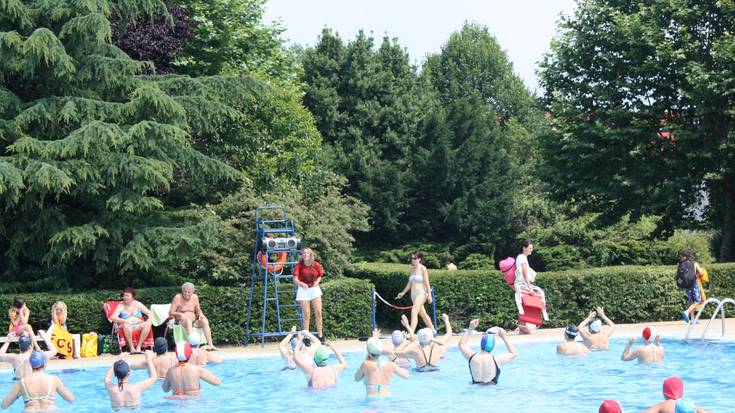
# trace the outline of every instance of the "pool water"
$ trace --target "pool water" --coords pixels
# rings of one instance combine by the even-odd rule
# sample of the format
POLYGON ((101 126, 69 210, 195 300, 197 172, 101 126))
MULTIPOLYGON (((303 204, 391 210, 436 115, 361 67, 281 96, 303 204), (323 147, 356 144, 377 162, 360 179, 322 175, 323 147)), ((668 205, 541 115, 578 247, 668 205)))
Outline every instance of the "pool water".
MULTIPOLYGON (((305 375, 297 370, 284 370, 280 357, 269 357, 229 360, 210 369, 223 380, 218 388, 203 383, 203 396, 200 400, 168 401, 158 385, 143 395, 140 412, 295 412, 433 412, 476 411, 526 413, 573 412, 595 412, 603 399, 612 398, 620 401, 625 411, 632 412, 641 411, 662 400, 661 383, 667 376, 678 375, 685 380, 685 395, 710 412, 735 412, 735 342, 687 342, 670 339, 663 341, 667 352, 664 365, 639 365, 635 362, 621 362, 619 357, 627 341, 613 339, 610 351, 593 353, 580 357, 562 357, 555 354, 556 343, 518 344, 519 357, 503 366, 498 386, 483 386, 471 385, 466 361, 455 347, 451 348, 437 372, 419 373, 412 370, 410 380, 394 377, 392 384, 393 397, 375 400, 365 398, 364 384, 354 382, 353 375, 364 358, 364 353, 344 353, 349 368, 340 376, 338 387, 326 390, 308 390, 305 375)), ((90 368, 76 371, 53 370, 74 394, 77 402, 69 404, 57 397, 57 406, 61 412, 98 412, 111 410, 102 382, 106 368, 90 368)), ((12 387, 11 373, 6 371, 0 374, 0 391, 3 397, 12 387)), ((133 382, 143 378, 146 374, 143 370, 133 372, 133 382)), ((22 401, 17 401, 8 411, 22 412, 22 401)), ((469 341, 476 350, 479 335, 469 341)), ((499 341, 496 351, 505 352, 505 346, 499 341)))

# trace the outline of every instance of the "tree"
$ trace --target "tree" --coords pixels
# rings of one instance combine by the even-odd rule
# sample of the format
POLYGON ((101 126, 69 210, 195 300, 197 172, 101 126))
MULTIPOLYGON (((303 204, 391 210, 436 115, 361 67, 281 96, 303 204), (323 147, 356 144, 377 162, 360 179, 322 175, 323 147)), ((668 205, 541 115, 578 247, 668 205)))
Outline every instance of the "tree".
POLYGON ((602 213, 603 222, 613 222, 630 213, 633 221, 646 214, 660 215, 659 230, 670 233, 677 227, 705 225, 720 230, 718 259, 731 261, 734 255, 735 207, 735 147, 731 144, 733 132, 734 74, 735 40, 731 32, 735 24, 735 5, 730 1, 709 0, 693 3, 668 0, 614 2, 590 0, 580 3, 573 17, 561 20, 559 34, 541 65, 541 83, 546 91, 544 101, 551 115, 550 126, 542 140, 549 186, 557 199, 572 200, 587 210, 602 213))
POLYGON ((172 64, 177 52, 193 35, 191 29, 193 24, 190 18, 185 14, 181 8, 166 0, 166 9, 154 18, 145 18, 134 20, 127 19, 121 16, 113 15, 111 19, 112 27, 112 43, 119 47, 135 60, 152 62, 155 68, 155 73, 160 74, 174 73, 175 69, 172 64))
POLYGON ((262 22, 265 4, 265 0, 171 0, 177 5, 197 24, 192 28, 193 36, 176 55, 175 65, 178 72, 195 76, 225 74, 256 74, 264 78, 291 84, 297 80, 299 71, 295 62, 295 55, 283 46, 283 41, 278 37, 285 29, 275 23, 269 25, 262 22))
MULTIPOLYGON (((112 33, 109 17, 113 12, 125 19, 150 18, 166 11, 161 1, 142 0, 121 2, 31 1, 6 0, 0 10, 0 154, 0 203, 4 212, 0 218, 0 266, 6 281, 32 281, 54 273, 74 288, 135 284, 161 284, 172 277, 171 268, 185 257, 201 251, 218 231, 214 220, 193 218, 184 207, 172 208, 166 196, 182 182, 201 188, 242 179, 238 171, 196 150, 190 143, 191 115, 180 102, 187 98, 169 96, 153 80, 138 76, 148 65, 133 60, 110 43, 112 33)), ((198 103, 209 106, 209 114, 222 107, 211 97, 198 103)))
POLYGON ((373 47, 373 39, 361 32, 347 46, 328 29, 324 29, 317 45, 307 51, 303 59, 305 90, 304 102, 316 118, 317 126, 325 140, 333 149, 336 170, 348 179, 348 193, 369 205, 374 231, 382 241, 402 238, 407 227, 403 219, 408 204, 406 191, 413 174, 408 163, 420 117, 420 94, 416 86, 417 77, 415 68, 410 65, 408 55, 395 40, 385 38, 376 52, 373 47))

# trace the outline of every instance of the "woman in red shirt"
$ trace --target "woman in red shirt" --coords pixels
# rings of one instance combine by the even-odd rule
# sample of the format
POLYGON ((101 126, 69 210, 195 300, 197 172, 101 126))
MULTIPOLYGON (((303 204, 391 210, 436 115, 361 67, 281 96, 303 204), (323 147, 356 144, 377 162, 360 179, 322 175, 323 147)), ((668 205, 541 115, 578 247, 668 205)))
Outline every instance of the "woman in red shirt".
POLYGON ((315 322, 319 339, 323 342, 322 303, 322 291, 319 285, 320 280, 324 273, 322 266, 315 258, 313 250, 309 248, 303 249, 301 258, 294 268, 294 273, 293 282, 298 286, 296 298, 301 307, 303 315, 303 328, 309 332, 310 316, 310 302, 312 303, 314 311, 315 322))

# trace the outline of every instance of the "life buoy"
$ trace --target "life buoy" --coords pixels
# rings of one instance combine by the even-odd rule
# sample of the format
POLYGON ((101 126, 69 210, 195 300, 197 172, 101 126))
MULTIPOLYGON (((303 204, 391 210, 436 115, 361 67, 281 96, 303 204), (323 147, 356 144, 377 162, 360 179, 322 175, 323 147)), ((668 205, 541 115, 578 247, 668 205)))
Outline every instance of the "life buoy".
MULTIPOLYGON (((267 271, 273 273, 278 273, 282 272, 283 268, 282 264, 288 260, 288 254, 289 253, 285 252, 278 253, 278 258, 276 262, 268 265, 267 271)), ((257 254, 258 261, 263 269, 267 269, 266 268, 267 255, 260 251, 257 254)))

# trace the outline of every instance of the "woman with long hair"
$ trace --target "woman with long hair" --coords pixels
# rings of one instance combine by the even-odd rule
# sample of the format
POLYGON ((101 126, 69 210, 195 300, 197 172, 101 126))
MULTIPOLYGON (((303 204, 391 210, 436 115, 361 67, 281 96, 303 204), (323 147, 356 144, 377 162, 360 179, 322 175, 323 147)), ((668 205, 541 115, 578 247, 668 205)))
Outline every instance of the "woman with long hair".
POLYGON ((316 326, 319 340, 323 342, 322 295, 322 291, 319 285, 321 279, 324 275, 324 271, 321 265, 316 259, 314 252, 311 248, 304 248, 301 255, 299 262, 295 265, 293 273, 293 282, 298 286, 296 300, 300 305, 303 316, 303 329, 309 331, 310 320, 311 316, 311 307, 313 307, 316 326))

